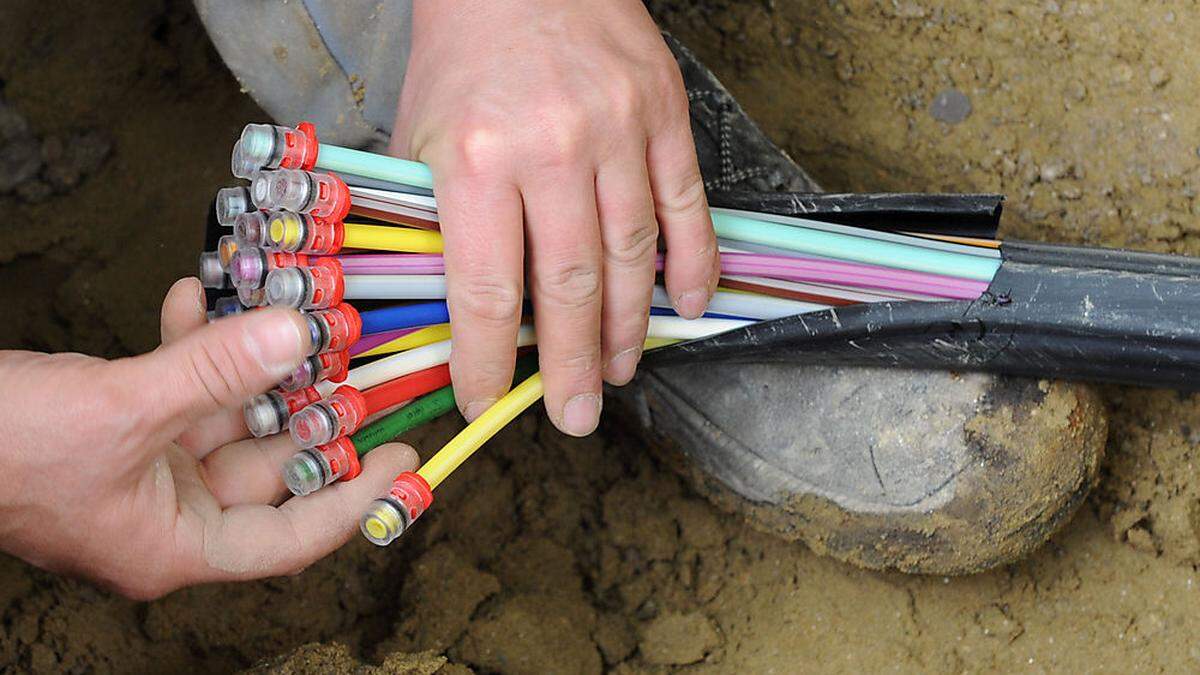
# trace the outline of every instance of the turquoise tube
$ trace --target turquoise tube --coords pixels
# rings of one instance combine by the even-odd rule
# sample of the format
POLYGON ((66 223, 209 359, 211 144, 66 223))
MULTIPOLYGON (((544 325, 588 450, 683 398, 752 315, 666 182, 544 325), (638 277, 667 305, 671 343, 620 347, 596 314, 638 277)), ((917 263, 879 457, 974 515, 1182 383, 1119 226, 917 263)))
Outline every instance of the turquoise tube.
POLYGON ((716 234, 720 238, 763 245, 803 253, 883 266, 972 279, 990 282, 999 268, 1000 260, 947 251, 941 251, 889 241, 885 241, 807 228, 799 225, 787 225, 723 213, 713 212, 712 218, 716 234))
POLYGON ((373 153, 320 143, 316 164, 317 168, 336 173, 345 173, 423 188, 433 189, 433 179, 431 171, 426 164, 373 153))

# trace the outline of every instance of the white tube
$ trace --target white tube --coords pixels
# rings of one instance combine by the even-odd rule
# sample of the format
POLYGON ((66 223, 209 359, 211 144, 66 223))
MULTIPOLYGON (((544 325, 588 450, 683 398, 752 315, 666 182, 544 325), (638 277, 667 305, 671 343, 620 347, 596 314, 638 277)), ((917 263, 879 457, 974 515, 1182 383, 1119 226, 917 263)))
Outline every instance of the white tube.
MULTIPOLYGON (((827 309, 829 306, 754 294, 716 291, 706 310, 708 312, 759 320, 767 320, 827 309)), ((660 286, 655 286, 652 298, 652 307, 673 308, 670 299, 665 289, 660 286)))
MULTIPOLYGON (((447 363, 452 352, 452 340, 444 340, 394 354, 385 358, 351 369, 345 381, 336 383, 327 381, 318 382, 315 386, 322 397, 328 397, 338 386, 347 385, 363 391, 409 374, 447 363)), ((684 340, 698 339, 749 325, 755 322, 729 319, 703 319, 689 320, 678 317, 652 316, 649 321, 648 337, 684 340)), ((532 326, 522 324, 517 335, 517 348, 536 345, 536 335, 532 326)))
POLYGON ((344 298, 348 300, 421 300, 442 299, 446 298, 446 278, 442 275, 408 275, 398 274, 366 275, 348 274, 344 276, 345 284, 344 298))

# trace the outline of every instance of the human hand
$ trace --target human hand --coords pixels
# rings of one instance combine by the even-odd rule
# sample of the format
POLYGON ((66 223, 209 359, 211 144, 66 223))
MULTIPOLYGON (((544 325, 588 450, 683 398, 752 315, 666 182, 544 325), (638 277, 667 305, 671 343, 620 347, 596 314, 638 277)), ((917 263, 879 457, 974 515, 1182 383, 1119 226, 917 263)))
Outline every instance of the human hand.
POLYGON ((660 226, 667 244, 666 287, 679 314, 692 319, 702 314, 719 278, 717 250, 691 135, 686 94, 677 65, 641 1, 490 0, 486 2, 417 2, 414 7, 413 47, 391 146, 392 153, 428 163, 434 174, 443 236, 454 349, 450 364, 458 403, 467 419, 474 419, 509 388, 523 296, 523 251, 528 250, 530 296, 534 305, 547 412, 559 430, 581 436, 596 429, 601 405, 601 379, 623 385, 633 377, 646 333, 660 226))
POLYGON ((380 446, 366 458, 361 476, 306 497, 290 499, 281 477, 281 464, 297 450, 287 434, 248 440, 239 408, 248 397, 265 391, 298 365, 308 344, 298 312, 276 308, 251 312, 206 326, 202 290, 197 279, 184 279, 173 285, 162 307, 162 347, 147 355, 111 361, 75 354, 46 354, 12 351, 0 352, 0 391, 7 407, 0 415, 0 433, 6 442, 0 452, 0 548, 43 568, 88 576, 133 598, 149 599, 193 583, 246 579, 295 573, 342 545, 356 532, 359 515, 402 471, 414 468, 418 459, 411 448, 397 444, 380 446))

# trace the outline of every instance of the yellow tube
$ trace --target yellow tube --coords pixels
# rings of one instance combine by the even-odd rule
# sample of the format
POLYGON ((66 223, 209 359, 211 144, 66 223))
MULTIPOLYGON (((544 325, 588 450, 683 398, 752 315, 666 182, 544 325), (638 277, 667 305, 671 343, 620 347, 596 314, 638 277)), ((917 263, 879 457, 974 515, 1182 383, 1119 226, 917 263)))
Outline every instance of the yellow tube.
POLYGON ((348 248, 400 252, 423 253, 440 253, 443 249, 443 240, 440 232, 411 228, 351 223, 345 223, 343 247, 348 248))
MULTIPOLYGON (((435 488, 487 441, 530 406, 542 398, 545 391, 540 372, 534 374, 511 390, 454 437, 416 472, 428 482, 431 490, 435 488)), ((679 342, 673 339, 647 338, 644 344, 645 349, 649 349, 679 342)))
POLYGON ((363 358, 403 351, 450 339, 450 323, 432 325, 394 339, 355 356, 354 358, 363 358))
POLYGON ((540 372, 522 382, 500 399, 465 428, 424 464, 417 472, 434 489, 481 446, 523 411, 543 397, 544 389, 540 372))

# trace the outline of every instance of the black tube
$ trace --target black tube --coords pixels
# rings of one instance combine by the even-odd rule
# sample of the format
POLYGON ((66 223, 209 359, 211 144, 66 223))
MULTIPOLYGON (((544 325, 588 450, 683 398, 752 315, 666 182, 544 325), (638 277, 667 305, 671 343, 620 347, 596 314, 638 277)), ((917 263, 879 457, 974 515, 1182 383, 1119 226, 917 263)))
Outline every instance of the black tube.
POLYGON ((1004 196, 988 194, 912 194, 906 193, 884 194, 766 193, 757 192, 715 191, 709 193, 710 206, 792 216, 871 229, 995 239, 1002 209, 1004 196))

